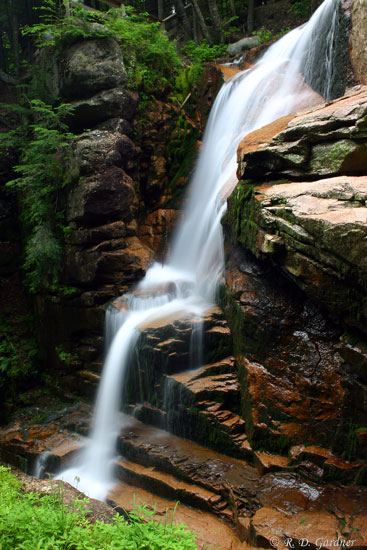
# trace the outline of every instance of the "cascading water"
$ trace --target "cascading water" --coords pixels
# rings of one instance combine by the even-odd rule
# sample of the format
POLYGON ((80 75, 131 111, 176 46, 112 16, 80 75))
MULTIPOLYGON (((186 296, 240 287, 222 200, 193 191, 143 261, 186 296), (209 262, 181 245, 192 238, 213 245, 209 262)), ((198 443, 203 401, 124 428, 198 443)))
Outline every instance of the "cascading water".
POLYGON ((112 466, 116 438, 121 427, 119 423, 119 403, 125 370, 139 334, 139 328, 157 319, 185 315, 201 315, 214 301, 218 284, 224 268, 223 240, 221 219, 226 209, 226 198, 236 186, 237 149, 240 142, 248 133, 300 108, 314 103, 316 94, 306 83, 312 84, 316 63, 318 78, 317 88, 328 98, 332 67, 331 59, 337 21, 338 0, 325 0, 307 24, 290 32, 270 48, 253 68, 238 74, 223 86, 214 104, 207 126, 182 223, 174 235, 171 257, 164 265, 153 265, 137 288, 137 295, 129 294, 124 298, 128 307, 119 313, 108 311, 106 338, 110 344, 97 397, 90 441, 82 453, 76 466, 58 475, 94 498, 103 499, 113 483, 112 466), (318 33, 318 29, 322 29, 322 37, 318 33))

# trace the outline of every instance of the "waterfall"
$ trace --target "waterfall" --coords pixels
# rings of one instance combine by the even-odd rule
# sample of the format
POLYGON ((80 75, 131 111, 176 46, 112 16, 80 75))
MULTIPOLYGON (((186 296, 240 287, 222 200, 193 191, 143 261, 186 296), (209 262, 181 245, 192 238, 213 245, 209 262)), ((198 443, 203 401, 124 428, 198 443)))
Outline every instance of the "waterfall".
MULTIPOLYGON (((155 320, 167 317, 178 318, 182 315, 201 316, 215 300, 218 284, 224 268, 224 255, 221 219, 226 209, 226 198, 236 186, 237 149, 240 142, 248 133, 300 108, 321 100, 309 85, 313 85, 313 75, 317 73, 317 89, 323 91, 327 99, 332 69, 332 52, 337 18, 338 0, 325 0, 306 25, 293 30, 268 49, 264 56, 250 69, 239 73, 223 85, 213 106, 205 132, 202 147, 190 188, 189 195, 182 222, 174 234, 171 257, 162 265, 154 264, 138 286, 136 294, 125 295, 126 309, 119 313, 108 311, 106 338, 110 344, 99 387, 89 443, 82 452, 75 467, 60 473, 59 477, 75 485, 91 497, 103 499, 113 484, 112 468, 116 439, 121 426, 119 422, 119 404, 124 375, 141 328, 155 320)), ((192 338, 200 341, 200 332, 192 338)), ((198 351, 195 361, 201 356, 198 351)))

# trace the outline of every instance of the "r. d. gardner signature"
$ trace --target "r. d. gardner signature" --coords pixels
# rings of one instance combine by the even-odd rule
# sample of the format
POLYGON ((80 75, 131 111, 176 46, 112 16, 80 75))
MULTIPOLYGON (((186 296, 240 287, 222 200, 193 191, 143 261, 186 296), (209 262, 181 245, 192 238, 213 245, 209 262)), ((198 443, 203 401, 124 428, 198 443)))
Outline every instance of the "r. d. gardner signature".
MULTIPOLYGON (((329 548, 331 547, 336 549, 341 548, 352 548, 357 539, 350 539, 346 540, 339 537, 336 539, 327 539, 323 537, 319 537, 311 544, 314 548, 316 545, 316 550, 320 550, 323 548, 329 548)), ((292 549, 302 547, 306 548, 311 546, 309 539, 305 538, 299 539, 295 539, 284 537, 273 536, 270 540, 270 544, 276 549, 281 543, 287 547, 292 549)))

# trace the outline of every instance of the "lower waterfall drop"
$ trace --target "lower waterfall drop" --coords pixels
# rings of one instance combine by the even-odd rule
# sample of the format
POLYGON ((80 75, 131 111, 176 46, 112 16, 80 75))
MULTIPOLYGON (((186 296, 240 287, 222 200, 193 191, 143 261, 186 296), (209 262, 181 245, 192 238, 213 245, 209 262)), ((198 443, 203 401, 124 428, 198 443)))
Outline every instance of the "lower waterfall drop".
POLYGON ((112 470, 116 440, 121 426, 119 422, 120 395, 129 358, 139 337, 139 329, 151 321, 166 317, 177 318, 183 315, 201 316, 215 301, 218 283, 224 269, 224 256, 221 220, 226 210, 226 198, 236 186, 237 149, 240 142, 247 134, 283 116, 322 101, 322 97, 310 87, 314 86, 328 100, 333 69, 332 54, 338 17, 339 0, 325 0, 306 24, 290 32, 273 45, 253 67, 236 75, 223 85, 212 108, 206 129, 200 154, 190 187, 189 195, 182 222, 174 235, 171 256, 164 265, 154 264, 137 287, 138 295, 129 294, 125 296, 128 309, 118 314, 108 313, 106 336, 110 344, 99 387, 89 443, 85 447, 74 467, 59 473, 58 478, 67 481, 92 498, 104 499, 114 483, 112 470), (317 72, 317 87, 313 76, 317 72))

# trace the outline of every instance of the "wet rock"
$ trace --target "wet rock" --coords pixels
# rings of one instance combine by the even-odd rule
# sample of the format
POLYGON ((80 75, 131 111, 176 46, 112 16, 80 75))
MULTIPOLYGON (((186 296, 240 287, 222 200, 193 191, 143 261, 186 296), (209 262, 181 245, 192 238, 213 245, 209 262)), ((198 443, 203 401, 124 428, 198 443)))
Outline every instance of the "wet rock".
POLYGON ((343 416, 351 416, 358 426, 360 421, 359 411, 355 409, 347 411, 350 403, 354 401, 353 392, 359 391, 359 385, 349 373, 338 351, 339 330, 331 325, 318 308, 291 284, 270 266, 256 262, 252 256, 238 249, 231 249, 226 275, 229 294, 226 299, 225 311, 232 331, 241 387, 241 412, 246 424, 246 432, 252 445, 255 449, 284 454, 293 443, 306 441, 330 448, 334 445, 338 429, 344 424, 343 416))
POLYGON ((87 97, 100 91, 114 88, 125 83, 127 78, 123 60, 123 54, 119 45, 116 41, 110 38, 105 38, 101 39, 84 40, 73 45, 65 51, 63 53, 62 65, 63 69, 61 81, 61 92, 62 96, 71 99, 78 97, 87 97))
POLYGON ((178 211, 174 209, 158 209, 149 214, 143 221, 139 228, 139 238, 156 253, 156 258, 163 256, 168 244, 168 236, 171 235, 173 227, 176 221, 178 215, 178 211))

